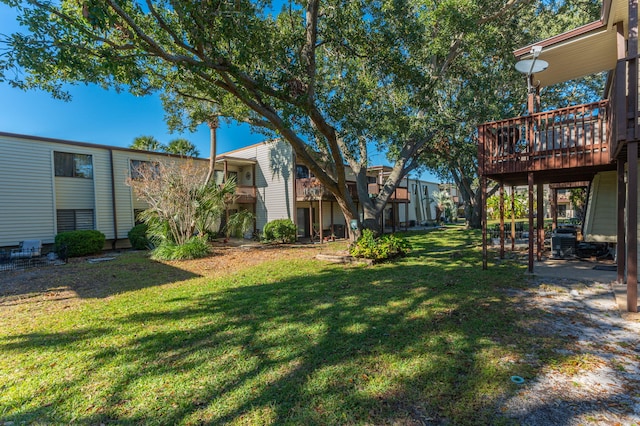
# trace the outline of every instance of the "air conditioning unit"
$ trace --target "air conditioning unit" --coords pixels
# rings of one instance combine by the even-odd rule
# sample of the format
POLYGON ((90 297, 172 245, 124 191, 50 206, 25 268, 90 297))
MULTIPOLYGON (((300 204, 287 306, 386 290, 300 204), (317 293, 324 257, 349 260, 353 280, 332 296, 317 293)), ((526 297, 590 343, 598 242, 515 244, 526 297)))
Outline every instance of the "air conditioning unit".
POLYGON ((575 256, 576 252, 576 243, 577 241, 575 233, 563 232, 555 232, 551 237, 551 242, 552 258, 559 259, 565 259, 569 257, 575 256))

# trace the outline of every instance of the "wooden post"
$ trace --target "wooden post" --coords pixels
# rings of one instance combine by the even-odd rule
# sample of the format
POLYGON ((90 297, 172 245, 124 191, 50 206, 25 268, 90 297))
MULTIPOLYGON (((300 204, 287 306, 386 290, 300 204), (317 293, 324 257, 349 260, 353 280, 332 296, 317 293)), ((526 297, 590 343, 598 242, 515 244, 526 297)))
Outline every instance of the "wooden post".
POLYGON ((488 255, 487 248, 487 215, 486 211, 487 207, 487 179, 485 175, 481 175, 481 212, 482 234, 482 269, 485 270, 488 268, 488 264, 487 259, 488 255))
POLYGON ((534 222, 533 218, 534 210, 534 176, 532 172, 528 172, 528 205, 529 209, 528 214, 528 227, 529 225, 528 234, 528 272, 533 274, 534 258, 534 238, 535 234, 534 229, 534 222))
POLYGON ((511 189, 511 244, 512 242, 511 250, 515 252, 515 241, 516 237, 515 220, 515 186, 512 186, 511 189))
POLYGON ((628 193, 627 198, 628 202, 626 207, 627 213, 627 259, 626 263, 627 269, 627 310, 630 312, 637 312, 638 282, 637 257, 638 235, 637 229, 638 219, 638 141, 634 140, 631 142, 627 142, 627 158, 628 176, 627 183, 628 193))
POLYGON ((544 240, 545 236, 544 223, 544 185, 541 183, 537 183, 537 233, 536 237, 537 245, 536 256, 538 261, 542 261, 542 253, 544 249, 544 240))
POLYGON ((628 60, 627 97, 627 107, 626 116, 628 120, 627 125, 627 166, 628 170, 627 181, 627 202, 626 206, 627 216, 627 251, 626 255, 627 281, 627 311, 632 312, 637 312, 637 295, 638 283, 637 266, 638 242, 637 238, 638 190, 638 139, 640 132, 638 121, 638 0, 629 0, 627 60, 628 60))
POLYGON ((558 193, 557 189, 553 188, 551 190, 551 204, 552 226, 552 231, 555 231, 557 228, 558 214, 557 205, 558 193))
POLYGON ((323 229, 323 213, 322 208, 323 210, 322 201, 322 196, 321 196, 318 201, 319 217, 319 237, 321 244, 324 240, 323 229))
POLYGON ((505 249, 505 234, 504 211, 504 183, 501 181, 499 184, 499 199, 500 221, 500 259, 504 259, 505 249))
POLYGON ((309 201, 309 219, 310 217, 309 223, 310 229, 309 227, 310 235, 310 239, 312 243, 314 239, 313 221, 314 222, 313 208, 312 201, 309 201))
POLYGON ((616 252, 617 274, 617 282, 621 284, 625 282, 626 254, 625 210, 626 204, 626 190, 624 161, 618 158, 617 163, 617 241, 616 252))

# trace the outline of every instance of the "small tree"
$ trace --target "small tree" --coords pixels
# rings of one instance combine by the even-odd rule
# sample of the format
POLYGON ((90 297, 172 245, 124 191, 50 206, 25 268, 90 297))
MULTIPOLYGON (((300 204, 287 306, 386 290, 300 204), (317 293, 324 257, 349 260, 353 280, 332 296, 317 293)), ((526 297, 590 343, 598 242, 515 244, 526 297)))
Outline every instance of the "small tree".
POLYGON ((235 184, 232 180, 221 187, 212 183, 204 183, 207 173, 206 167, 192 160, 176 161, 163 160, 156 163, 143 163, 134 171, 136 179, 129 178, 128 183, 133 189, 136 196, 146 202, 149 207, 138 216, 148 225, 148 235, 158 247, 164 244, 182 246, 195 236, 204 237, 215 230, 214 226, 224 210, 224 201, 235 191, 235 184))
POLYGON ((587 201, 587 193, 586 188, 573 188, 569 190, 569 198, 572 205, 575 211, 575 215, 580 221, 582 223, 584 222, 586 210, 585 209, 587 201))
POLYGON ((450 194, 446 191, 434 191, 431 196, 431 201, 435 204, 436 212, 436 220, 440 221, 441 216, 447 212, 455 208, 454 202, 451 198, 450 194))
POLYGON ((246 233, 253 228, 255 217, 250 211, 246 210, 240 210, 239 212, 234 214, 230 216, 228 221, 225 227, 225 234, 227 238, 234 236, 242 236, 246 233))

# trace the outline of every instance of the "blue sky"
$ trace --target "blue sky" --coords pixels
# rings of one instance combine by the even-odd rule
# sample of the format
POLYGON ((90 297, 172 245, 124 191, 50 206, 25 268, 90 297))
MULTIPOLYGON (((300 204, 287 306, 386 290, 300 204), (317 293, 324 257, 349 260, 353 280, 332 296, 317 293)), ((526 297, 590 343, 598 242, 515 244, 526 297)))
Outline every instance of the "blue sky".
MULTIPOLYGON (((177 137, 184 137, 194 143, 203 157, 209 157, 209 128, 203 124, 194 133, 170 134, 164 119, 164 113, 159 96, 136 97, 128 93, 117 93, 92 85, 82 85, 72 86, 69 91, 73 97, 70 102, 53 99, 48 93, 40 91, 24 91, 13 88, 5 83, 0 83, 0 131, 21 134, 92 143, 128 147, 136 136, 151 135, 164 144, 177 137)), ((265 139, 264 135, 252 133, 246 124, 230 125, 221 123, 217 136, 218 143, 217 150, 219 154, 260 142, 265 139)), ((8 34, 21 30, 16 21, 16 13, 4 3, 0 3, 0 33, 8 34)), ((386 164, 383 154, 373 154, 371 159, 373 164, 386 164)), ((421 178, 431 181, 438 180, 426 172, 421 178)))

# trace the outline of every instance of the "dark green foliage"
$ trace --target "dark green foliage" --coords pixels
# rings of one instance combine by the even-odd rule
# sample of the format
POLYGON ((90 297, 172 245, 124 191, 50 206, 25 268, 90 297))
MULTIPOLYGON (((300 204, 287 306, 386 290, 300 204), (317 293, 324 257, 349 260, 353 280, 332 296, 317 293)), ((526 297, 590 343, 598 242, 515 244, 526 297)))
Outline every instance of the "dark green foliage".
POLYGON ((268 242, 274 242, 289 243, 295 241, 297 234, 297 226, 289 219, 277 219, 266 224, 263 230, 263 239, 268 242))
POLYGON ((146 234, 149 227, 145 224, 138 224, 131 229, 128 233, 128 237, 133 249, 140 250, 145 250, 149 248, 151 244, 146 234))
POLYGON ((69 257, 76 257, 100 253, 104 247, 105 241, 105 235, 99 231, 95 230, 77 230, 75 231, 68 231, 57 234, 55 238, 55 245, 57 249, 64 247, 66 247, 66 255, 69 257))
POLYGON ((210 248, 207 242, 206 238, 195 236, 183 244, 179 245, 167 239, 162 241, 161 244, 152 251, 152 258, 160 260, 183 260, 201 258, 207 256, 210 252, 210 248))
POLYGON ((372 230, 364 229, 360 238, 349 249, 351 255, 355 257, 370 259, 377 261, 381 261, 392 258, 405 256, 411 249, 410 245, 406 239, 393 235, 386 235, 376 238, 372 230))

